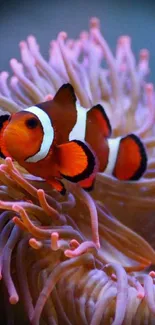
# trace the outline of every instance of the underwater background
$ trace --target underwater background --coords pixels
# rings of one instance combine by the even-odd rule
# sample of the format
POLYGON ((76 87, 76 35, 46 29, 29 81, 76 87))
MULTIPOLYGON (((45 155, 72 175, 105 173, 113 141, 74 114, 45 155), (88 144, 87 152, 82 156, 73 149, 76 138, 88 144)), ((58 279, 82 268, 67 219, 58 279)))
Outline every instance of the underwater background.
POLYGON ((0 45, 1 51, 0 70, 5 69, 9 67, 9 58, 14 57, 19 58, 19 53, 17 45, 21 40, 32 34, 37 37, 39 43, 43 54, 47 59, 48 55, 48 45, 50 40, 54 39, 59 31, 63 30, 67 32, 71 38, 77 36, 81 30, 86 30, 88 26, 88 21, 91 17, 95 16, 99 18, 101 22, 101 28, 112 50, 114 50, 117 38, 122 34, 126 34, 132 36, 132 41, 134 53, 138 54, 139 49, 144 47, 148 48, 151 54, 151 78, 155 79, 155 54, 155 47, 154 36, 155 28, 154 24, 155 16, 155 4, 154 0, 106 0, 89 0, 85 1, 59 0, 56 1, 52 0, 29 0, 25 1, 17 0, 0 0, 0 26, 1 30, 0 37, 0 45))

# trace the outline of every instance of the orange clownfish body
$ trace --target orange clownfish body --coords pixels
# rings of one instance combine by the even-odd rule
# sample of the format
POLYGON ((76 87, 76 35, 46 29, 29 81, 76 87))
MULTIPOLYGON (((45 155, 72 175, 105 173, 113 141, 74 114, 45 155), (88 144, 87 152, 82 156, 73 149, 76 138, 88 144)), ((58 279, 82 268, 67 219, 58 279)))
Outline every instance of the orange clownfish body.
POLYGON ((138 180, 146 170, 147 162, 147 158, 144 147, 140 139, 135 134, 130 134, 125 137, 110 139, 111 131, 110 123, 106 114, 103 108, 100 104, 88 109, 81 107, 77 102, 73 87, 69 84, 64 84, 58 91, 53 99, 25 109, 11 116, 5 115, 0 117, 0 157, 10 156, 32 174, 43 178, 56 189, 64 195, 65 189, 60 179, 64 178, 72 182, 78 183, 86 190, 92 189, 97 172, 104 172, 112 175, 121 180, 138 180))

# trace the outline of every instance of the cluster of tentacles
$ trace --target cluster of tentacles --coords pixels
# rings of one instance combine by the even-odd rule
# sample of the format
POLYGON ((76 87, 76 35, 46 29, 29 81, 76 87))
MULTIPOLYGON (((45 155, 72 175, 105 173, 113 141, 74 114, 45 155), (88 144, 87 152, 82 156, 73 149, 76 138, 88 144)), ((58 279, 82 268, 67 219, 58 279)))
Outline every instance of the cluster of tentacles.
MULTIPOLYGON (((129 36, 122 36, 118 41, 115 58, 99 29, 99 21, 94 17, 90 23, 90 33, 82 32, 78 40, 69 40, 64 32, 59 34, 57 40, 51 42, 49 62, 46 62, 40 53, 38 44, 33 36, 29 36, 27 40, 20 43, 22 63, 14 59, 10 61, 14 76, 9 77, 5 71, 0 74, 0 100, 1 114, 7 111, 11 113, 44 100, 55 93, 62 84, 69 81, 73 86, 82 106, 88 107, 100 102, 105 108, 112 123, 113 131, 113 136, 134 132, 142 138, 146 145, 149 158, 147 173, 138 183, 122 183, 106 175, 98 175, 94 191, 90 195, 78 187, 67 182, 68 194, 64 197, 52 190, 42 179, 36 178, 29 174, 9 158, 0 161, 0 207, 1 211, 0 220, 0 278, 3 282, 8 296, 9 303, 13 305, 22 302, 28 322, 33 325, 46 324, 87 325, 111 324, 116 325, 127 324, 155 324, 155 302, 154 298, 155 284, 155 274, 152 270, 155 263, 155 252, 151 245, 138 234, 120 222, 119 217, 131 225, 137 217, 139 226, 141 222, 141 215, 153 213, 154 208, 155 168, 154 147, 155 143, 154 128, 155 99, 153 85, 146 82, 146 78, 149 71, 148 63, 149 55, 148 50, 141 50, 137 66, 131 48, 131 42, 129 36), (98 240, 97 232, 98 228, 101 247, 97 249, 95 244, 98 240)), ((7 322, 12 324, 16 316, 13 308, 13 313, 7 313, 7 322)), ((138 228, 140 233, 145 224, 138 228)), ((7 301, 4 306, 9 309, 7 301)))

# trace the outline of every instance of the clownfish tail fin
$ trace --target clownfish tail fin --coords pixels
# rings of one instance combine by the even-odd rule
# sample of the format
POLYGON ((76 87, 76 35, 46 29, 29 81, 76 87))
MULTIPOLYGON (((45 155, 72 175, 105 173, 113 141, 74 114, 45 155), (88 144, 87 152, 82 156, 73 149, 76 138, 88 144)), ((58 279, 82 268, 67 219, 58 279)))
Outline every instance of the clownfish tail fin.
POLYGON ((109 162, 107 167, 105 171, 103 172, 111 172, 112 175, 118 179, 124 181, 136 181, 138 180, 142 177, 146 170, 147 166, 147 156, 145 148, 142 142, 139 137, 134 134, 130 134, 124 137, 113 139, 108 140, 109 146, 109 162))
POLYGON ((4 131, 7 126, 9 122, 10 116, 9 114, 4 114, 6 115, 1 115, 0 118, 0 158, 4 158, 5 159, 6 157, 10 157, 10 155, 7 150, 4 143, 3 139, 3 135, 4 131))

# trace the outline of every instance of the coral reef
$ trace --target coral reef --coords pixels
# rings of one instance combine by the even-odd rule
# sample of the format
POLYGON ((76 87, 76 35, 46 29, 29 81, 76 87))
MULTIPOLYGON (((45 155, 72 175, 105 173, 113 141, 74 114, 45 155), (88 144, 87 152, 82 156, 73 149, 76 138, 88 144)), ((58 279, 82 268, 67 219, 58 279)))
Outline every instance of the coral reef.
MULTIPOLYGON (((68 82, 72 83, 81 105, 87 108, 97 103, 103 104, 112 124, 114 137, 133 131, 142 138, 146 146, 149 158, 147 171, 141 181, 124 183, 103 174, 98 174, 94 191, 90 195, 77 186, 66 182, 68 194, 64 197, 54 191, 41 179, 29 174, 9 158, 0 161, 0 273, 0 278, 4 285, 5 297, 6 323, 11 325, 16 318, 15 305, 20 303, 24 308, 28 324, 66 325, 133 324, 155 324, 154 277, 155 252, 153 246, 155 242, 151 241, 152 246, 140 234, 146 235, 144 229, 146 224, 148 240, 153 231, 152 226, 148 229, 147 224, 149 216, 153 215, 154 207, 155 170, 154 147, 155 143, 154 128, 155 99, 153 85, 146 81, 149 70, 149 52, 145 49, 141 50, 138 65, 131 49, 131 39, 127 36, 121 36, 118 40, 115 57, 101 33, 98 18, 91 18, 89 32, 82 32, 77 40, 68 39, 66 33, 61 32, 56 40, 51 42, 48 62, 42 57, 35 37, 29 36, 27 40, 20 43, 21 63, 14 59, 10 61, 13 75, 9 76, 7 72, 0 72, 0 102, 1 114, 17 112, 23 108, 51 98, 63 83, 68 82), (95 245, 89 245, 95 237, 94 226, 98 220, 101 248, 97 250, 95 245)), ((22 315, 20 324, 24 324, 22 315)))

